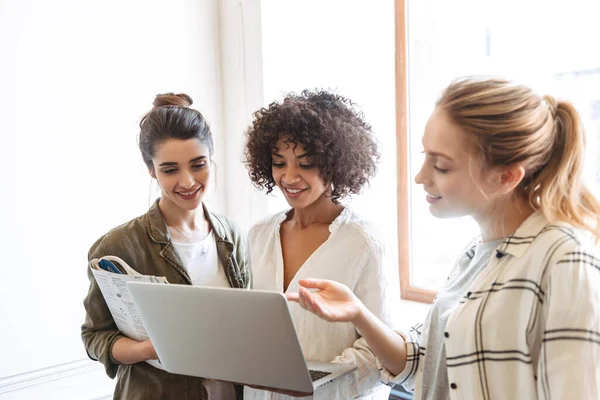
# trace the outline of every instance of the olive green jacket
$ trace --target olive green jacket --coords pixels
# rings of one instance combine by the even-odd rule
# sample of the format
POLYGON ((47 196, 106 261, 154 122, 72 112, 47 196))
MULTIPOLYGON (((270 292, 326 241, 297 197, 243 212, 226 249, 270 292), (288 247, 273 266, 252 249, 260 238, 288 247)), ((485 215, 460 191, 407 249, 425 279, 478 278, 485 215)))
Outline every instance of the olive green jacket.
MULTIPOLYGON (((88 294, 84 301, 86 317, 81 329, 81 335, 88 355, 91 359, 99 361, 104 365, 107 375, 112 378, 118 376, 113 399, 141 400, 156 399, 196 399, 203 400, 202 378, 191 377, 173 374, 155 368, 144 362, 128 365, 120 364, 112 358, 111 351, 115 342, 124 336, 117 328, 99 288, 91 272, 88 267, 88 276, 90 283, 88 294)), ((174 284, 192 284, 190 279, 175 249, 157 201, 147 213, 115 228, 97 240, 89 250, 88 260, 108 255, 119 257, 132 267, 142 274, 166 277, 167 281, 174 284)), ((247 254, 247 246, 246 239, 235 222, 229 218, 209 212, 204 207, 204 212, 215 235, 218 255, 232 288, 250 288, 251 276, 247 254)), ((240 388, 235 389, 240 393, 240 388)))

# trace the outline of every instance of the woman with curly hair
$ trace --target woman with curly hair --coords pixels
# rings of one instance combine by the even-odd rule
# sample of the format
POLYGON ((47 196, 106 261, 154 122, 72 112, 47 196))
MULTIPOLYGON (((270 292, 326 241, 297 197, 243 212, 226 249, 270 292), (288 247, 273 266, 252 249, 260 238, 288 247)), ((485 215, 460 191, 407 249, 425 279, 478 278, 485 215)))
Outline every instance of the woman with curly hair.
MULTIPOLYGON (((345 196, 358 193, 375 173, 379 156, 372 130, 348 98, 322 91, 316 92, 304 91, 300 95, 290 94, 281 102, 275 102, 255 113, 253 122, 247 132, 246 161, 252 183, 271 194, 276 185, 282 192, 291 208, 256 223, 249 232, 249 254, 253 270, 254 289, 297 291, 299 279, 316 276, 341 282, 348 286, 373 314, 389 325, 391 304, 395 297, 389 293, 398 285, 393 279, 395 263, 391 253, 372 225, 340 202, 345 196)), ((379 373, 373 353, 367 348, 352 324, 329 324, 312 314, 304 312, 297 304, 290 304, 290 309, 305 358, 312 361, 354 363, 358 370, 318 389, 313 396, 319 399, 388 399, 389 388, 380 384, 379 373)), ((284 399, 288 396, 246 387, 244 399, 284 399)))

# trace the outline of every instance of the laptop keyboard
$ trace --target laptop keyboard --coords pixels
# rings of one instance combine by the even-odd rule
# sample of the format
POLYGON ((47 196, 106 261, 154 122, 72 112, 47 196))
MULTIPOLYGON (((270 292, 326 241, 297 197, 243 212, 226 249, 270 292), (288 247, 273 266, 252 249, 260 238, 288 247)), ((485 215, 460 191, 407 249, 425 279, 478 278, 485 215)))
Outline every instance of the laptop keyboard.
POLYGON ((331 374, 331 372, 328 372, 316 370, 309 370, 310 375, 313 382, 326 376, 331 374))

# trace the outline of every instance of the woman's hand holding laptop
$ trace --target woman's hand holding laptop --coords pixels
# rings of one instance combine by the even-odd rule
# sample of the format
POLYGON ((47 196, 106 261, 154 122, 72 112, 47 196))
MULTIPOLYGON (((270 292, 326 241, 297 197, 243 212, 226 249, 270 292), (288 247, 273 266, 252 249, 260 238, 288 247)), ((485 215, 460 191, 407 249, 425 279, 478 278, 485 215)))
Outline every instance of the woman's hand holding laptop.
POLYGON ((144 351, 148 358, 148 360, 158 360, 158 357, 155 349, 150 339, 149 339, 142 342, 141 341, 141 346, 142 344, 145 351, 144 351))

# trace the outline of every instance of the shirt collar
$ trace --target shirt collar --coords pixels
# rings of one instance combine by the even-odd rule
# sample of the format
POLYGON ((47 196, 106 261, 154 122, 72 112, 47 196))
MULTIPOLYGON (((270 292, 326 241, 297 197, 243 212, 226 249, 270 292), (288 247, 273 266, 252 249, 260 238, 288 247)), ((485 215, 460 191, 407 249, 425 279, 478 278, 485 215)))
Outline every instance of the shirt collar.
POLYGON ((529 216, 516 230, 513 234, 509 235, 497 249, 498 253, 503 255, 508 254, 519 258, 523 256, 529 247, 545 227, 547 226, 548 222, 543 213, 538 210, 529 216))
MULTIPOLYGON (((530 245, 547 225, 548 222, 543 213, 538 210, 532 214, 517 228, 515 232, 507 237, 502 244, 497 247, 496 251, 499 258, 508 254, 519 258, 523 256, 530 245)), ((476 244, 475 244, 470 245, 465 253, 468 261, 474 257, 476 244)))

